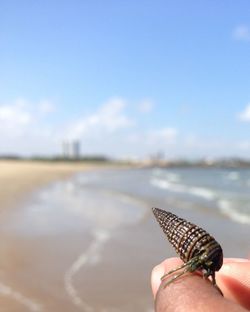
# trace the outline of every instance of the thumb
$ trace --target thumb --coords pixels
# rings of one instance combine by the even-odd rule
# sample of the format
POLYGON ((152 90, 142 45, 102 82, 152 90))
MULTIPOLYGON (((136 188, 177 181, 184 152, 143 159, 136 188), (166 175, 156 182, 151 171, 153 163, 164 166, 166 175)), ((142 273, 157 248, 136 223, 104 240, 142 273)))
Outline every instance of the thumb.
POLYGON ((235 303, 228 300, 223 297, 216 288, 212 285, 210 281, 203 279, 200 275, 187 273, 173 282, 164 287, 165 279, 161 284, 161 277, 166 273, 182 264, 181 260, 177 258, 171 258, 164 261, 153 269, 151 279, 152 289, 155 299, 155 311, 159 312, 184 311, 190 311, 188 312, 197 311, 208 312, 217 311, 242 312, 246 310, 235 303))

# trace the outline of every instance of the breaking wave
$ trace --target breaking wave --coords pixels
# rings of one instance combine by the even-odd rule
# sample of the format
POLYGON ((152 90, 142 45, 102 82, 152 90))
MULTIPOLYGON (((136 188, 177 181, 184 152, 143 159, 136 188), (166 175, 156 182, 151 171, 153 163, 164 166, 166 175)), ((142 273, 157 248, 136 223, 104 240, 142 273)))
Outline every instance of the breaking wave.
POLYGON ((250 215, 246 213, 240 211, 233 207, 233 204, 227 200, 223 199, 222 199, 218 201, 218 206, 221 213, 225 215, 229 218, 239 223, 248 224, 250 224, 250 215))
POLYGON ((217 197, 216 193, 210 189, 193 186, 188 186, 181 184, 173 183, 166 180, 160 179, 152 178, 150 182, 153 186, 173 192, 179 193, 188 194, 202 198, 208 200, 215 200, 217 197))

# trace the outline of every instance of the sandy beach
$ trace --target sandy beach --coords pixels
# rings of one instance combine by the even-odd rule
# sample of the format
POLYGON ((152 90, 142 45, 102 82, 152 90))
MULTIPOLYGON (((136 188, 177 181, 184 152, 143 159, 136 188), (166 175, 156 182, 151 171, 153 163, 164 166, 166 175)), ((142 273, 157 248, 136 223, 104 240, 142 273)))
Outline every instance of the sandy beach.
MULTIPOLYGON (((9 210, 14 209, 18 209, 18 204, 30 194, 42 187, 52 182, 68 178, 75 173, 85 170, 90 170, 97 167, 92 165, 64 163, 49 163, 29 161, 14 161, 0 160, 0 216, 8 214, 9 210)), ((16 272, 23 268, 20 264, 21 259, 25 259, 25 254, 29 256, 33 254, 31 250, 33 244, 26 246, 23 240, 20 247, 20 242, 14 238, 13 240, 8 236, 1 236, 1 272, 5 271, 1 275, 0 287, 1 293, 0 299, 1 311, 18 311, 37 310, 37 306, 29 300, 30 293, 27 297, 15 289, 20 288, 21 292, 25 289, 25 285, 18 285, 18 279, 16 279, 16 272)))
MULTIPOLYGON (((140 244, 152 231, 148 226, 148 222, 140 224, 146 210, 143 204, 138 216, 135 212, 140 203, 119 193, 116 195, 104 192, 93 187, 81 187, 81 193, 77 192, 85 173, 90 173, 85 181, 90 181, 101 172, 117 169, 116 165, 29 162, 28 161, 0 161, 0 299, 1 311, 10 312, 44 311, 49 312, 59 311, 64 312, 84 311, 88 312, 101 311, 152 311, 152 302, 149 279, 153 263, 155 258, 150 256, 151 244, 140 244), (103 215, 98 217, 98 207, 103 207, 103 215), (80 183, 74 176, 80 173, 84 174, 80 178, 80 183), (143 261, 143 254, 148 254, 148 261, 143 261), (140 247, 142 255, 135 253, 140 247), (91 210, 93 215, 88 216, 91 210)), ((150 227, 152 221, 150 215, 150 227)))
POLYGON ((100 168, 103 166, 96 164, 87 164, 63 162, 50 162, 28 161, 0 160, 0 211, 11 205, 15 205, 18 201, 25 197, 25 195, 51 182, 68 178, 72 175, 78 172, 100 168))
POLYGON ((153 266, 168 257, 176 255, 174 250, 166 240, 152 213, 152 207, 159 207, 173 212, 203 227, 216 237, 221 244, 226 257, 246 257, 249 253, 249 222, 248 207, 242 204, 248 201, 248 179, 250 182, 250 172, 238 172, 238 180, 231 180, 232 173, 225 171, 203 171, 196 169, 134 169, 123 170, 116 166, 92 164, 52 163, 6 161, 0 163, 0 299, 1 311, 8 312, 80 312, 148 312, 153 311, 153 303, 150 285, 150 274, 153 266), (217 185, 215 185, 213 176, 217 176, 217 185), (238 186, 241 193, 234 193, 238 186), (241 186, 245 183, 245 189, 241 186))
MULTIPOLYGON (((26 200, 44 188, 50 189, 56 183, 66 183, 73 176, 78 173, 91 171, 92 172, 115 167, 111 165, 68 163, 52 163, 28 161, 0 161, 0 230, 1 234, 0 245, 0 301, 1 311, 11 312, 34 311, 94 311, 94 304, 101 311, 101 306, 106 303, 110 304, 110 297, 103 297, 102 292, 103 283, 99 283, 98 278, 91 276, 91 270, 86 272, 87 279, 92 279, 91 285, 87 284, 85 276, 77 282, 81 284, 79 288, 84 290, 88 295, 90 302, 92 299, 92 306, 83 302, 78 302, 71 280, 76 273, 74 267, 77 263, 79 252, 84 262, 85 250, 91 254, 91 247, 98 256, 102 243, 106 241, 105 234, 93 239, 86 231, 79 237, 73 233, 68 233, 38 235, 33 233, 29 235, 20 235, 14 231, 4 230, 7 220, 14 220, 19 218, 19 210, 26 209, 26 200), (95 284, 99 290, 96 295, 95 284), (99 295, 101 299, 97 299, 99 295)), ((55 221, 55 224, 60 224, 60 219, 55 221)), ((120 295, 113 294, 118 300, 120 295)), ((106 268, 109 276, 111 271, 106 268)), ((99 275, 104 273, 102 269, 99 275)))

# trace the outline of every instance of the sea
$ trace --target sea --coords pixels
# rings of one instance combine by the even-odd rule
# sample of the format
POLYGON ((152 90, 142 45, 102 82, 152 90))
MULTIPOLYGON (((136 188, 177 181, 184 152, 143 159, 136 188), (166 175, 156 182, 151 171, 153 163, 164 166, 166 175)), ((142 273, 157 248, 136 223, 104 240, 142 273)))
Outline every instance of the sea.
POLYGON ((3 243, 0 248, 0 253, 3 260, 1 266, 0 295, 6 298, 10 311, 79 311, 94 312, 153 311, 153 302, 150 286, 150 275, 153 267, 168 257, 177 256, 152 215, 152 206, 170 211, 200 226, 209 232, 222 245, 224 257, 250 257, 250 169, 186 168, 142 168, 140 169, 110 169, 79 173, 68 180, 55 182, 37 191, 19 205, 19 209, 13 209, 1 217, 1 239, 3 243))

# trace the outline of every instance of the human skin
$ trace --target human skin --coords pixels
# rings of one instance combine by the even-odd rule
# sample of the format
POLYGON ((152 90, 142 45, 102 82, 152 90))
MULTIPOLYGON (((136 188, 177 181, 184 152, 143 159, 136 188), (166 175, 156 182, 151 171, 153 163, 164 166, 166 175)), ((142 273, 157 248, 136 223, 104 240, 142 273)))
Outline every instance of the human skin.
POLYGON ((233 312, 245 312, 250 310, 250 260, 244 259, 230 258, 224 259, 223 265, 219 272, 216 273, 216 281, 224 296, 214 287, 210 281, 203 279, 200 274, 192 273, 186 274, 164 287, 164 279, 161 283, 161 277, 169 271, 181 265, 182 261, 178 258, 171 258, 164 261, 153 269, 151 277, 151 284, 155 302, 155 312, 188 311, 188 312, 197 311, 211 312, 214 311, 220 312, 224 311, 233 312))

